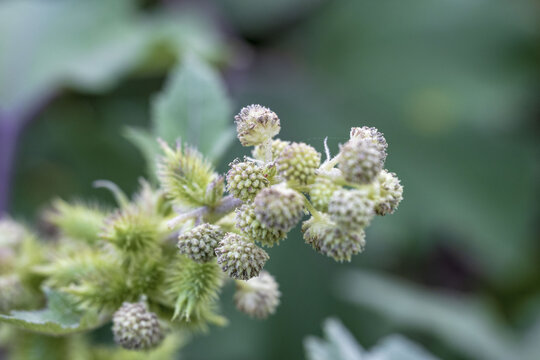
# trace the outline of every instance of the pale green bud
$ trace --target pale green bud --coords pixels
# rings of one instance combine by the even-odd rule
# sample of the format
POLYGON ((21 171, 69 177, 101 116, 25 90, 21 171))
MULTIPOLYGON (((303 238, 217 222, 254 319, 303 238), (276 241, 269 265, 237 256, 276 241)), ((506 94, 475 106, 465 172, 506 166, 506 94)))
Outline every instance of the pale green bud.
POLYGON ((215 257, 215 249, 224 236, 223 232, 219 226, 204 223, 184 233, 179 235, 178 242, 178 246, 180 253, 186 255, 193 260, 200 263, 203 263, 208 261, 215 257))
POLYGON ((113 317, 113 329, 114 339, 117 344, 128 350, 147 350, 156 347, 162 342, 164 335, 157 317, 155 313, 149 312, 143 303, 129 303, 125 302, 115 313, 113 317))
POLYGON ((10 311, 18 308, 23 305, 26 301, 26 297, 29 296, 22 283, 17 275, 5 275, 0 277, 0 313, 6 313, 10 311))
POLYGON ((232 233, 228 233, 216 249, 217 261, 223 271, 227 273, 230 278, 242 280, 247 280, 253 277, 258 276, 264 265, 269 258, 268 254, 262 249, 258 247, 252 242, 242 236, 232 233))
POLYGON ((21 243, 27 233, 26 229, 21 225, 13 220, 7 217, 0 219, 0 246, 5 246, 14 247, 21 243))
POLYGON ((357 184, 366 184, 371 183, 382 169, 384 162, 385 154, 380 151, 378 145, 373 142, 356 137, 350 140, 341 147, 339 158, 339 168, 342 172, 345 179, 349 182, 357 184))
POLYGON ((252 146, 259 145, 271 139, 280 132, 280 121, 278 117, 274 112, 267 108, 259 105, 250 105, 241 109, 239 114, 235 116, 235 120, 238 138, 243 146, 252 146))
POLYGON ((315 179, 315 173, 320 164, 321 154, 318 152, 311 146, 304 143, 292 143, 282 151, 277 161, 277 169, 280 176, 289 182, 299 185, 307 185, 312 183, 315 179))
POLYGON ((355 189, 353 190, 340 189, 335 192, 334 193, 330 201, 328 211, 333 221, 337 224, 339 228, 345 229, 349 231, 359 231, 367 226, 375 215, 374 208, 375 205, 373 201, 369 199, 368 191, 355 189))
POLYGON ((386 170, 382 170, 379 174, 376 180, 379 188, 379 198, 376 202, 375 207, 375 212, 379 215, 393 214, 403 198, 403 187, 400 182, 395 173, 391 173, 386 170))
POLYGON ((367 140, 375 144, 380 152, 383 154, 383 163, 385 159, 387 152, 387 148, 388 146, 384 135, 380 132, 374 127, 369 127, 365 126, 363 127, 355 127, 351 128, 350 135, 350 139, 357 138, 367 140))
MULTIPOLYGON (((290 143, 289 141, 285 141, 278 139, 273 139, 271 145, 272 161, 276 161, 282 152, 290 143)), ((258 145, 253 149, 252 154, 254 158, 261 161, 265 161, 266 159, 265 146, 258 145)))
POLYGON ((327 212, 328 210, 328 205, 333 194, 336 190, 340 189, 340 186, 336 185, 332 180, 326 177, 320 176, 315 179, 315 182, 311 185, 309 193, 311 202, 316 209, 320 211, 327 212))
POLYGON ((235 210, 236 216, 236 227, 242 231, 247 237, 260 243, 264 246, 272 247, 273 245, 278 244, 280 240, 286 237, 286 232, 279 230, 270 228, 266 226, 257 219, 253 204, 245 204, 235 210))
POLYGON ((275 313, 277 306, 279 305, 281 293, 279 292, 278 285, 273 276, 266 271, 263 270, 258 277, 255 277, 245 282, 241 281, 237 282, 236 292, 234 296, 234 301, 238 310, 254 318, 262 319, 266 318, 271 314, 275 313))
POLYGON ((230 168, 227 174, 227 191, 236 198, 245 201, 251 201, 257 194, 260 190, 269 186, 269 169, 254 162, 248 161, 240 162, 238 159, 229 164, 230 168))
POLYGON ((263 190, 256 196, 254 200, 255 212, 257 219, 263 224, 269 228, 288 232, 299 222, 303 215, 304 203, 304 198, 300 193, 281 184, 270 187, 263 190))

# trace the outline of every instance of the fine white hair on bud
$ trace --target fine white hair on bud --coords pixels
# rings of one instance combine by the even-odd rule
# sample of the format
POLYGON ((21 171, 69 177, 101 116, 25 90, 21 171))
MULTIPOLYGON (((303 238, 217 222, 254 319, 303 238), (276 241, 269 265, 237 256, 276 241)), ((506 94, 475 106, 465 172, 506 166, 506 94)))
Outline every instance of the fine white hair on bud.
POLYGON ((375 208, 375 212, 379 215, 383 216, 387 214, 392 214, 397 208, 403 197, 403 187, 400 183, 399 179, 395 173, 388 172, 387 170, 382 170, 379 174, 376 180, 379 190, 379 197, 376 201, 375 208))
POLYGON ((350 140, 341 147, 339 158, 339 168, 342 172, 344 177, 348 182, 356 184, 367 184, 371 183, 382 169, 384 164, 385 154, 379 150, 379 146, 373 142, 357 137, 350 140))
POLYGON ((151 349, 157 346, 162 342, 164 335, 158 320, 156 314, 149 311, 143 303, 131 303, 125 302, 113 315, 113 332, 115 342, 124 348, 130 350, 146 350, 151 349))
POLYGON ((262 190, 254 199, 255 212, 257 219, 263 224, 269 228, 288 232, 299 222, 303 215, 304 203, 304 197, 296 191, 280 184, 262 190))
POLYGON ((259 145, 271 139, 280 132, 280 121, 276 113, 263 106, 254 104, 242 108, 238 115, 235 116, 235 120, 237 131, 237 135, 239 140, 243 146, 252 146, 259 145))
POLYGON ((251 201, 260 190, 269 186, 269 172, 266 167, 251 161, 240 162, 237 158, 235 161, 229 164, 230 168, 227 174, 227 191, 236 198, 245 201, 251 201))
POLYGON ((206 223, 204 223, 184 233, 179 235, 178 242, 178 246, 180 253, 186 255, 193 260, 200 263, 203 263, 208 261, 215 257, 215 249, 224 236, 224 233, 219 226, 206 223))
POLYGON ((351 128, 350 133, 350 139, 357 138, 363 139, 373 143, 377 146, 378 150, 383 154, 383 163, 386 158, 388 145, 383 133, 379 132, 377 128, 373 127, 364 126, 362 127, 355 127, 351 128))
POLYGON ((320 164, 321 154, 313 147, 304 143, 292 143, 284 148, 277 160, 277 170, 281 177, 287 181, 297 185, 307 185, 313 183, 315 179, 315 173, 320 164))
POLYGON ((336 191, 335 191, 330 201, 328 209, 331 219, 341 228, 353 231, 358 231, 364 228, 368 225, 375 215, 374 208, 375 205, 373 201, 368 198, 368 191, 356 189, 352 190, 341 189, 336 191))
POLYGON ((247 237, 256 241, 265 246, 271 247, 279 243, 280 240, 285 238, 287 234, 284 231, 270 228, 265 225, 258 220, 257 220, 253 204, 243 204, 240 208, 236 209, 235 214, 236 227, 240 229, 247 237))
POLYGON ((223 272, 227 273, 230 278, 241 280, 247 280, 253 277, 258 276, 264 265, 269 258, 268 254, 262 249, 257 246, 244 237, 240 235, 232 233, 227 233, 224 238, 219 244, 215 251, 218 263, 221 267, 223 272))
POLYGON ((254 318, 260 319, 264 319, 275 312, 278 305, 279 305, 281 293, 279 292, 278 285, 273 276, 266 271, 263 270, 258 276, 246 281, 238 281, 234 299, 235 304, 238 310, 254 318))

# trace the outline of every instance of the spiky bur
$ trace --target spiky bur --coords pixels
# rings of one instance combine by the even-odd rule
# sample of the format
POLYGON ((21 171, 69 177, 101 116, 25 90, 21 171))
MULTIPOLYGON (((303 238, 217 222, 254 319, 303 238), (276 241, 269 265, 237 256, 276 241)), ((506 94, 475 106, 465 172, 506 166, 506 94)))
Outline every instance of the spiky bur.
POLYGON ((178 206, 185 208, 205 206, 215 206, 220 199, 223 192, 223 183, 219 181, 219 176, 215 173, 211 164, 195 149, 188 146, 183 147, 179 142, 175 149, 170 148, 165 142, 161 141, 160 144, 164 154, 158 164, 158 178, 162 188, 169 199, 178 206), (209 186, 212 190, 208 191, 209 186))
POLYGON ((257 220, 268 228, 288 232, 299 222, 303 215, 304 203, 304 198, 299 192, 282 185, 275 185, 260 192, 256 197, 254 201, 255 212, 257 220))
POLYGON ((316 209, 323 212, 328 212, 328 205, 332 196, 336 190, 342 188, 336 184, 329 178, 322 176, 318 176, 315 180, 315 182, 311 185, 309 193, 311 202, 316 209))
POLYGON ((243 146, 252 146, 259 145, 271 139, 279 133, 281 128, 279 118, 274 112, 267 108, 256 104, 242 108, 239 114, 235 116, 235 120, 238 138, 243 146))
POLYGON ((130 350, 146 350, 154 348, 160 344, 164 337, 163 331, 160 325, 156 314, 149 312, 143 303, 130 303, 126 302, 116 311, 113 317, 113 332, 115 342, 124 348, 130 350))
POLYGON ((45 220, 57 228, 58 228, 62 235, 76 240, 80 240, 90 244, 98 241, 101 227, 106 215, 104 211, 95 205, 88 205, 81 203, 68 203, 60 199, 54 201, 50 210, 45 213, 45 220))
MULTIPOLYGON (((272 161, 276 161, 282 152, 290 143, 289 141, 285 141, 278 139, 274 139, 271 143, 271 149, 272 161)), ((254 158, 260 161, 266 161, 266 151, 265 146, 259 145, 254 147, 252 154, 254 158)))
POLYGON ((287 235, 285 231, 279 229, 269 228, 258 220, 255 211, 253 204, 245 204, 235 211, 236 227, 242 231, 245 236, 260 243, 261 245, 271 247, 279 243, 280 240, 284 239, 287 235))
POLYGON ((178 246, 180 253, 185 255, 196 262, 203 263, 208 261, 215 257, 215 249, 224 236, 224 233, 219 226, 204 223, 186 232, 179 235, 178 240, 178 246))
POLYGON ((342 172, 345 179, 352 184, 367 184, 371 183, 382 169, 384 162, 385 154, 379 150, 379 146, 371 141, 355 137, 342 146, 339 157, 339 168, 342 172))
POLYGON ((380 153, 383 154, 383 162, 385 161, 387 154, 387 149, 388 145, 386 140, 383 134, 374 127, 370 127, 364 126, 362 127, 355 127, 351 128, 350 133, 350 139, 357 138, 369 141, 376 145, 380 153))
POLYGON ((329 204, 328 211, 332 219, 339 227, 348 231, 358 231, 368 226, 375 214, 374 206, 375 206, 374 202, 368 198, 368 191, 356 189, 352 190, 341 189, 334 192, 329 204))
POLYGON ((394 213, 403 198, 403 187, 400 182, 395 173, 388 172, 387 170, 382 170, 379 174, 376 180, 376 184, 378 185, 379 194, 375 204, 375 213, 382 216, 394 213))
POLYGON ((228 233, 216 249, 217 261, 223 271, 227 273, 230 278, 242 280, 248 280, 254 276, 258 276, 264 265, 269 258, 268 254, 262 249, 257 246, 246 238, 240 235, 232 233, 228 233))
POLYGON ((261 189, 268 187, 270 182, 269 179, 270 169, 251 161, 247 161, 240 162, 237 158, 235 161, 229 164, 230 168, 227 174, 227 191, 236 198, 245 201, 251 201, 261 189))
POLYGON ((306 243, 310 244, 314 249, 322 254, 332 258, 337 261, 341 262, 346 261, 350 261, 352 256, 362 252, 365 246, 365 234, 363 230, 359 230, 354 232, 349 232, 337 226, 330 220, 329 216, 325 215, 319 218, 313 217, 303 224, 302 229, 306 243))
POLYGON ((316 171, 320 164, 321 154, 318 152, 311 146, 304 143, 292 143, 284 148, 277 160, 277 169, 280 176, 287 181, 300 186, 314 183, 316 171))
POLYGON ((249 280, 245 281, 237 281, 236 291, 234 297, 235 304, 238 310, 254 318, 263 319, 267 318, 269 315, 274 314, 280 301, 281 294, 279 291, 278 285, 273 276, 266 271, 261 271, 260 275, 249 280))
MULTIPOLYGON (((208 323, 220 325, 224 324, 225 320, 220 316, 215 313, 217 307, 216 302, 221 288, 223 284, 223 274, 220 268, 214 260, 203 263, 198 263, 187 257, 181 255, 176 257, 170 268, 166 269, 164 284, 165 301, 174 309, 172 320, 180 321, 183 324, 194 329, 205 329, 208 323)), ((164 299, 156 299, 160 302, 164 299)))

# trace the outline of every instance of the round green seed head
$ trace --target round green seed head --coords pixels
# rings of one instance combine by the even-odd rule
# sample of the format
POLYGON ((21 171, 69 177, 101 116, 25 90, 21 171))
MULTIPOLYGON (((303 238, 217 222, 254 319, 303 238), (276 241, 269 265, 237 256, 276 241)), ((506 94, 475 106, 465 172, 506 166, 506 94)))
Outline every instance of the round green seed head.
POLYGON ((219 226, 206 223, 204 223, 180 235, 179 236, 178 246, 180 253, 186 255, 193 260, 199 263, 203 263, 208 261, 215 257, 215 249, 224 236, 223 232, 219 226))
POLYGON ((279 243, 280 240, 286 238, 286 232, 270 228, 257 220, 253 204, 245 204, 238 208, 235 212, 236 227, 240 229, 245 236, 260 243, 261 245, 271 247, 279 243))
POLYGON ((126 303, 119 308, 113 316, 113 332, 115 342, 124 348, 130 350, 147 350, 158 346, 162 341, 164 336, 156 314, 148 311, 143 303, 126 303))
POLYGON ((361 190, 349 190, 341 189, 334 192, 329 204, 328 211, 333 221, 341 228, 351 231, 359 231, 367 226, 375 215, 374 208, 375 205, 373 201, 369 199, 369 195, 367 191, 361 190))
POLYGON ((260 105, 250 105, 241 109, 239 114, 235 116, 235 120, 238 138, 243 146, 253 146, 262 144, 262 143, 271 139, 280 132, 280 121, 277 115, 269 109, 260 105))
POLYGON ((217 262, 228 276, 234 279, 243 280, 247 280, 258 275, 264 266, 269 257, 267 253, 262 249, 258 247, 252 242, 240 235, 232 233, 227 233, 215 251, 217 258, 217 262))
POLYGON ((265 167, 249 161, 240 162, 238 159, 230 164, 230 168, 227 174, 227 191, 236 198, 237 198, 243 201, 251 201, 260 190, 269 186, 268 173, 268 169, 265 167))
MULTIPOLYGON (((276 161, 282 152, 290 143, 289 141, 285 141, 278 139, 273 139, 271 145, 272 161, 276 161)), ((264 146, 258 145, 253 149, 252 154, 255 159, 262 161, 266 161, 266 156, 264 146)))
POLYGON ((341 187, 337 185, 330 179, 325 177, 320 176, 315 179, 315 182, 311 185, 309 194, 311 202, 316 209, 320 211, 327 212, 328 210, 328 205, 333 194, 337 190, 341 187))
POLYGON ((380 152, 383 154, 383 163, 385 159, 387 154, 387 149, 388 145, 384 135, 380 132, 374 127, 369 127, 365 126, 363 127, 355 127, 351 128, 350 135, 350 139, 357 138, 367 140, 375 144, 380 152))
POLYGON ((271 314, 275 313, 277 306, 279 305, 281 293, 279 292, 278 285, 273 276, 266 271, 263 270, 258 277, 255 277, 245 282, 238 282, 234 298, 235 304, 238 310, 254 318, 261 319, 265 319, 271 314))
POLYGON ((10 311, 18 308, 25 305, 26 301, 26 297, 29 295, 21 283, 20 278, 16 275, 5 275, 0 277, 0 313, 6 313, 10 311))
POLYGON ((377 177, 376 182, 379 188, 379 197, 375 204, 375 211, 377 215, 383 215, 395 213, 394 212, 403 198, 403 187, 395 173, 391 173, 386 170, 382 170, 377 177))
POLYGON ((342 172, 345 179, 349 182, 356 184, 369 184, 374 180, 383 167, 385 154, 381 152, 376 144, 370 141, 357 137, 350 140, 344 145, 341 148, 339 160, 339 168, 342 172))
POLYGON ((303 215, 304 203, 304 197, 296 191, 281 185, 277 185, 262 190, 254 199, 255 212, 257 220, 269 228, 285 232, 289 231, 299 222, 303 215))
POLYGON ((307 185, 313 183, 316 171, 320 164, 321 154, 318 152, 311 146, 304 143, 292 143, 284 148, 277 160, 277 166, 278 172, 286 181, 301 185, 307 185))

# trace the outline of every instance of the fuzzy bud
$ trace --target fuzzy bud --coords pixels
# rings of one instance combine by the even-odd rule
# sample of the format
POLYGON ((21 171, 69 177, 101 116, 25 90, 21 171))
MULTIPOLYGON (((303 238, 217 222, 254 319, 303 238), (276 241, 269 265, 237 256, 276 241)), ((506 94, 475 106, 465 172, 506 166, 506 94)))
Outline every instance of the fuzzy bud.
POLYGON ((235 211, 236 227, 242 231, 247 237, 260 243, 264 246, 272 247, 273 245, 278 244, 280 240, 286 237, 286 233, 284 231, 270 228, 264 225, 264 224, 257 220, 253 204, 245 204, 235 211))
POLYGON ((304 223, 302 229, 306 243, 310 244, 314 249, 322 254, 330 257, 339 262, 350 261, 352 256, 357 254, 363 251, 365 244, 365 234, 363 230, 356 232, 349 233, 344 231, 336 226, 325 214, 322 218, 318 219, 314 217, 304 223))
POLYGON ((303 215, 304 203, 304 197, 296 191, 282 185, 278 185, 262 190, 254 199, 256 219, 269 228, 288 232, 299 222, 303 215))
POLYGON ((383 154, 383 163, 386 157, 388 145, 385 138, 383 134, 374 127, 369 127, 365 126, 363 127, 355 127, 351 128, 350 135, 350 139, 357 138, 367 140, 375 144, 380 152, 383 154))
POLYGON ((373 201, 369 199, 367 191, 361 190, 349 190, 341 189, 334 192, 329 204, 329 213, 333 221, 341 228, 353 231, 359 231, 367 226, 375 215, 374 210, 374 205, 373 201))
POLYGON ((245 282, 237 282, 237 288, 234 297, 235 304, 238 310, 254 318, 263 319, 274 313, 278 305, 281 294, 278 289, 278 285, 273 276, 266 271, 261 271, 260 275, 245 282))
POLYGON ((300 185, 307 185, 312 183, 315 179, 315 173, 320 164, 321 154, 318 152, 311 146, 304 143, 292 143, 282 151, 277 161, 277 169, 279 174, 287 181, 300 185))
MULTIPOLYGON (((272 161, 277 160, 282 152, 290 143, 289 141, 285 141, 278 139, 273 139, 271 145, 272 161)), ((252 154, 254 158, 261 161, 265 161, 266 159, 265 146, 258 145, 253 149, 252 154)))
POLYGON ((346 180, 352 183, 359 184, 366 184, 371 183, 382 169, 384 162, 385 154, 380 151, 378 145, 372 142, 357 137, 350 140, 341 147, 339 162, 339 168, 342 172, 346 180))
POLYGON ((219 243, 223 238, 224 234, 219 226, 204 223, 180 235, 178 239, 178 246, 180 253, 186 255, 193 260, 199 263, 203 263, 212 259, 215 255, 215 249, 219 243))
POLYGON ((232 279, 247 280, 253 277, 258 276, 264 265, 269 258, 268 254, 262 249, 258 247, 254 243, 239 235, 232 233, 228 233, 216 249, 217 261, 223 271, 227 273, 232 279))
POLYGON ((8 312, 16 309, 20 307, 23 303, 28 295, 21 282, 20 279, 17 275, 5 275, 0 277, 0 313, 4 312, 8 312))
POLYGON ((280 132, 280 121, 278 117, 274 112, 267 108, 259 105, 249 105, 249 106, 242 108, 239 114, 235 116, 235 121, 237 129, 237 136, 243 146, 252 146, 259 145, 272 138, 280 132))
POLYGON ((376 202, 375 207, 375 212, 380 215, 392 214, 397 208, 403 197, 403 187, 400 182, 395 173, 391 173, 386 170, 382 170, 379 174, 376 180, 379 186, 379 198, 376 202))
POLYGON ((227 191, 236 198, 245 201, 251 201, 257 194, 260 190, 269 186, 268 173, 268 169, 253 162, 248 161, 240 162, 238 159, 229 164, 230 168, 227 174, 227 191))
POLYGON ((21 243, 27 233, 25 228, 23 226, 7 217, 0 220, 0 246, 14 247, 21 243))
POLYGON ((149 312, 143 303, 129 303, 125 302, 116 312, 113 317, 113 332, 115 342, 124 348, 130 350, 145 350, 153 348, 160 344, 164 337, 162 330, 157 317, 155 313, 149 312))
POLYGON ((333 194, 337 190, 341 188, 337 185, 330 179, 326 177, 317 177, 314 183, 311 185, 309 194, 311 202, 316 209, 320 211, 327 212, 328 210, 328 205, 333 194))

